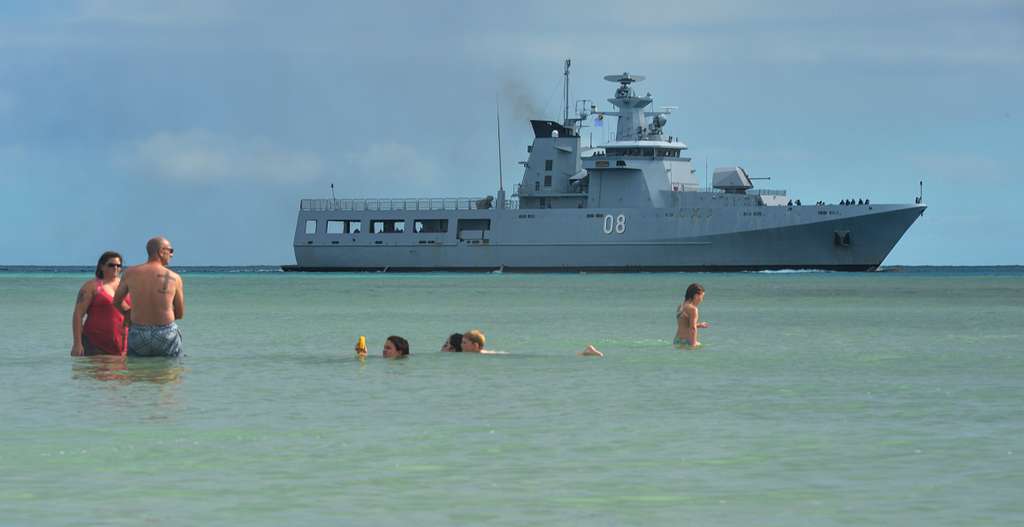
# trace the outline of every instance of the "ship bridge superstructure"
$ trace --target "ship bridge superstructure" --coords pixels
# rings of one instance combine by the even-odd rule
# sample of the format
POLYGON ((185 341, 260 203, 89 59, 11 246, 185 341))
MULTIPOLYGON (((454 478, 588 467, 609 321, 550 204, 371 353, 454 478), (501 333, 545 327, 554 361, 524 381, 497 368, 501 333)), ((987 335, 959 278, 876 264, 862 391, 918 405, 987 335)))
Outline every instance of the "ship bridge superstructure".
POLYGON ((607 100, 619 111, 598 112, 597 118, 602 121, 605 115, 618 117, 615 139, 594 155, 584 160, 583 167, 587 172, 590 192, 588 204, 593 207, 669 207, 678 206, 679 198, 675 193, 700 190, 699 184, 686 152, 687 146, 675 138, 665 135, 665 129, 672 107, 665 107, 660 111, 646 111, 654 100, 650 93, 639 97, 632 86, 645 77, 624 72, 616 75, 607 75, 604 79, 618 84, 614 97, 607 100))
POLYGON ((672 107, 664 107, 659 111, 646 111, 655 99, 649 93, 638 97, 632 85, 643 80, 643 76, 626 72, 603 77, 619 85, 609 100, 617 111, 598 111, 595 105, 577 104, 577 114, 570 119, 567 100, 564 123, 535 120, 531 122, 535 136, 533 144, 528 147, 529 158, 524 163, 523 182, 516 187, 515 195, 519 198, 519 207, 525 209, 541 208, 654 207, 672 206, 679 200, 670 193, 699 190, 699 185, 691 165, 691 159, 685 155, 686 145, 673 137, 665 135, 665 129, 672 107), (615 140, 586 154, 582 151, 579 132, 585 120, 593 115, 596 122, 602 123, 607 115, 617 117, 615 140))

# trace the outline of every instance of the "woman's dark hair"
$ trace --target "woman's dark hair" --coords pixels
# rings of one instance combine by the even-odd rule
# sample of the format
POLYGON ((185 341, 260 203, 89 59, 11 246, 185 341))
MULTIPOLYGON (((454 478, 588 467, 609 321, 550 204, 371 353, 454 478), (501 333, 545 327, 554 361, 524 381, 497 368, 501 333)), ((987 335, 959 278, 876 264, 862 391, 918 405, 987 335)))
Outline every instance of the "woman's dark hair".
POLYGON ((409 355, 410 351, 409 344, 407 340, 399 336, 389 336, 386 340, 390 341, 394 346, 400 353, 402 355, 409 355))
POLYGON ((462 352, 461 344, 462 338, 462 334, 458 333, 453 333, 448 340, 450 346, 454 352, 462 352))
POLYGON ((685 293, 685 300, 692 300, 696 295, 704 292, 704 287, 697 283, 691 283, 688 287, 685 293))
POLYGON ((96 278, 103 278, 102 268, 110 259, 115 258, 119 259, 123 262, 123 257, 118 253, 114 251, 106 251, 100 256, 96 266, 95 274, 96 278))

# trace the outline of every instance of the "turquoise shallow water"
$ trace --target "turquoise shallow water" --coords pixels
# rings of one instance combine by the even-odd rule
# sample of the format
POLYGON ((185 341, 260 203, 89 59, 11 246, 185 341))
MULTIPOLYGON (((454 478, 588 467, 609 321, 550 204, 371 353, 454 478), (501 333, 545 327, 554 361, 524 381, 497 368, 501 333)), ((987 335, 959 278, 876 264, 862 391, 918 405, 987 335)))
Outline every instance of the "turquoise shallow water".
POLYGON ((195 524, 524 525, 1015 525, 1024 520, 1024 357, 1024 272, 932 272, 863 274, 803 273, 684 275, 321 275, 262 273, 186 273, 185 359, 110 361, 69 357, 72 298, 87 274, 0 272, 0 395, 0 525, 119 524, 195 524), (701 316, 712 323, 700 352, 673 351, 674 311, 686 285, 696 279, 708 288, 701 316), (438 353, 447 333, 473 327, 485 329, 489 347, 510 352, 497 357, 438 353), (404 335, 412 342, 412 358, 389 362, 376 356, 388 334, 404 335), (349 351, 360 333, 368 336, 372 356, 362 365, 349 351), (607 352, 604 360, 574 356, 588 342, 607 352))

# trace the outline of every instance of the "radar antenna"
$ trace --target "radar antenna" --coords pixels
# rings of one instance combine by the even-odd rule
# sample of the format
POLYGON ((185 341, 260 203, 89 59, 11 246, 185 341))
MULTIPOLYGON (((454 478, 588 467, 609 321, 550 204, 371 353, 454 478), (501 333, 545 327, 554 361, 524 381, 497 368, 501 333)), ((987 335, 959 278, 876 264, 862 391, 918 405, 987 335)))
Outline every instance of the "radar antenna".
POLYGON ((643 81, 646 77, 641 75, 631 75, 627 72, 622 73, 624 74, 618 75, 608 75, 604 76, 604 79, 611 82, 617 82, 626 85, 635 82, 643 81))
POLYGON ((630 84, 644 80, 646 76, 638 75, 631 75, 627 72, 625 72, 620 75, 607 75, 603 77, 607 81, 620 83, 620 85, 615 94, 617 98, 627 98, 635 96, 630 88, 630 84))

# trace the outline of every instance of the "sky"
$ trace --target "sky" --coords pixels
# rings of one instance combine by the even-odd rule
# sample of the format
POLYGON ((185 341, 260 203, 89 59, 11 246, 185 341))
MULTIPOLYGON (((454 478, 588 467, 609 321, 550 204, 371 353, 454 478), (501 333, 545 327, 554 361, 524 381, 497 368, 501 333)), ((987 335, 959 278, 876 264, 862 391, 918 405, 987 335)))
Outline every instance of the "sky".
POLYGON ((300 198, 329 197, 332 182, 338 197, 467 197, 494 194, 498 185, 494 103, 501 105, 504 177, 517 182, 532 136, 528 119, 560 119, 563 60, 572 58, 571 99, 592 99, 606 111, 615 86, 601 77, 626 71, 648 77, 635 88, 653 94, 656 106, 678 106, 665 128, 688 144, 695 168, 737 165, 807 203, 864 197, 875 203, 912 203, 921 180, 928 209, 884 262, 888 265, 1024 265, 1024 194, 1017 185, 1024 149, 1024 2, 1017 0, 800 1, 494 2, 377 2, 229 0, 0 2, 0 264, 91 265, 103 250, 119 250, 130 264, 144 260, 144 241, 158 233, 172 239, 176 265, 274 265, 295 263, 291 245, 300 198))

